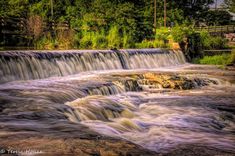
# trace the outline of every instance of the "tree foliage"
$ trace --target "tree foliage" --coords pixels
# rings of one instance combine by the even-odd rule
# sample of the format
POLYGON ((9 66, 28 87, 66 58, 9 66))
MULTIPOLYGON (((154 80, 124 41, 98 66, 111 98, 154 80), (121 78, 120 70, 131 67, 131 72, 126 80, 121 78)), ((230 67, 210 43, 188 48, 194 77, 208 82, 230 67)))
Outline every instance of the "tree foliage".
POLYGON ((230 11, 235 13, 235 0, 224 0, 224 4, 226 8, 227 7, 229 10, 230 11))
MULTIPOLYGON (((37 15, 41 16, 44 20, 50 20, 51 18, 56 21, 63 21, 68 20, 75 27, 80 27, 84 21, 93 29, 97 29, 97 27, 102 27, 107 28, 114 24, 119 26, 119 28, 124 29, 128 32, 133 33, 137 35, 141 29, 141 31, 148 34, 152 30, 153 26, 153 12, 154 0, 58 0, 53 0, 53 9, 54 15, 52 18, 51 12, 51 5, 50 0, 0 0, 1 9, 0 16, 19 16, 24 17, 32 15, 37 15)), ((202 18, 202 13, 208 10, 208 6, 214 1, 212 0, 173 0, 171 1, 167 1, 167 15, 168 21, 180 24, 183 23, 186 19, 190 20, 194 20, 202 18)), ((163 25, 163 1, 157 0, 157 14, 158 26, 163 25)))
POLYGON ((232 17, 231 16, 229 13, 229 12, 222 10, 211 10, 207 12, 206 12, 204 17, 206 18, 204 20, 207 25, 226 25, 230 23, 232 17))
MULTIPOLYGON (((74 32, 73 40, 76 44, 77 47, 88 48, 95 48, 99 45, 110 47, 130 47, 136 42, 140 42, 149 40, 160 37, 156 35, 153 28, 154 0, 6 0, 0 0, 0 4, 1 8, 0 13, 0 17, 19 17, 24 18, 31 22, 31 28, 33 28, 32 22, 34 18, 41 19, 46 23, 53 21, 56 23, 67 21, 74 32), (53 8, 53 17, 51 13, 51 8, 53 8), (51 6, 51 1, 53 2, 53 6, 51 6)), ((208 20, 213 21, 218 21, 218 19, 222 19, 227 14, 213 13, 207 14, 209 9, 209 5, 213 3, 213 0, 167 0, 167 26, 188 25, 208 20)), ((159 28, 163 26, 164 6, 164 0, 157 0, 157 27, 159 28)), ((179 34, 178 27, 174 30, 174 34, 180 35, 180 37, 173 36, 176 40, 181 40, 184 34, 179 34)), ((225 0, 229 4, 235 0, 225 0)), ((47 36, 51 36, 50 41, 53 35, 44 35, 43 40, 47 36)), ((226 20, 220 24, 227 24, 226 20)), ((37 34, 36 36, 43 36, 43 35, 37 34)))

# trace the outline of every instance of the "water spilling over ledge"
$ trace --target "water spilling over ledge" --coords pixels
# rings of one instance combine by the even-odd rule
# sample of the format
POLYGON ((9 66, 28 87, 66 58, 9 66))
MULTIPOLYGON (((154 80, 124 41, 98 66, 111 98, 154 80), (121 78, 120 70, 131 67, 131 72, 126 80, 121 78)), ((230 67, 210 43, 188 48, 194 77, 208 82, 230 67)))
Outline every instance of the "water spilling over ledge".
POLYGON ((4 51, 0 52, 0 83, 17 80, 41 79, 50 77, 63 76, 75 74, 86 71, 106 70, 123 69, 144 69, 164 67, 168 66, 173 66, 185 63, 185 59, 183 53, 179 51, 156 49, 143 49, 139 50, 104 50, 72 51, 30 51, 4 51))
POLYGON ((38 149, 46 154, 59 155, 135 155, 173 155, 180 156, 184 154, 189 155, 221 155, 226 154, 231 156, 235 154, 235 114, 235 91, 234 84, 235 72, 222 70, 215 67, 201 66, 186 64, 182 53, 169 50, 151 49, 144 50, 98 51, 46 51, 0 52, 0 59, 0 141, 0 148, 6 149, 10 147, 15 150, 30 149, 38 149))

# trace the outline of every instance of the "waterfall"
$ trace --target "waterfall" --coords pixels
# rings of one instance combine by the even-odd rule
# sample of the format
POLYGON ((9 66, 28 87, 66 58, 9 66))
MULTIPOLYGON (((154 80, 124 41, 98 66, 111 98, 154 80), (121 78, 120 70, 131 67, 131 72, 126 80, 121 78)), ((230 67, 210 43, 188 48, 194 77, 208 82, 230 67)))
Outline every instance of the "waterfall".
POLYGON ((52 51, 4 51, 0 52, 0 83, 2 83, 17 80, 21 80, 40 79, 57 76, 63 76, 75 74, 86 71, 110 70, 121 69, 146 69, 164 67, 169 66, 173 66, 185 63, 184 54, 180 51, 167 50, 157 49, 141 49, 137 50, 131 49, 133 50, 86 50, 52 51))
MULTIPOLYGON (((172 150, 174 155, 176 149, 185 150, 178 147, 183 147, 190 152, 193 147, 203 147, 216 151, 210 155, 221 154, 215 152, 222 151, 226 154, 235 154, 235 134, 234 96, 235 90, 232 84, 234 72, 230 71, 223 71, 213 67, 191 65, 185 68, 178 67, 174 70, 139 70, 140 69, 151 69, 176 66, 186 63, 182 51, 155 49, 142 49, 140 50, 107 50, 97 51, 93 50, 55 51, 6 51, 0 52, 0 85, 0 133, 2 138, 1 143, 4 148, 23 140, 24 148, 36 147, 42 136, 46 136, 49 147, 59 141, 60 144, 77 147, 83 144, 82 139, 86 146, 81 146, 84 151, 93 147, 100 151, 100 144, 108 145, 107 139, 118 144, 121 150, 126 146, 122 144, 122 140, 127 140, 142 147, 167 156, 172 150), (34 144, 27 142, 29 137, 34 144), (14 81, 16 80, 30 80, 28 81, 14 81)), ((54 149, 48 149, 43 147, 45 151, 54 149)), ((80 151, 79 147, 73 149, 80 151)))

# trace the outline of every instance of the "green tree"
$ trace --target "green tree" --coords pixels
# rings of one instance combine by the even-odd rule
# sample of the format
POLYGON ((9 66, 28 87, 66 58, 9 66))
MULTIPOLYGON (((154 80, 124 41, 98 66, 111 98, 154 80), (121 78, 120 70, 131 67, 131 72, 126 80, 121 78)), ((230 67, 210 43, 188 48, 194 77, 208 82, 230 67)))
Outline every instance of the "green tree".
POLYGON ((214 3, 214 0, 181 0, 175 0, 173 1, 172 2, 172 7, 175 8, 179 9, 183 11, 183 17, 184 17, 189 20, 194 22, 197 23, 205 18, 203 14, 209 10, 209 5, 214 3))
POLYGON ((5 17, 27 17, 28 12, 29 2, 28 0, 7 0, 9 1, 4 0, 0 0, 0 7, 1 5, 0 12, 0 16, 5 17))
POLYGON ((224 0, 224 3, 225 7, 229 9, 229 11, 234 12, 235 12, 235 0, 224 0))
POLYGON ((227 11, 221 10, 212 10, 208 11, 205 15, 205 21, 207 24, 208 25, 226 25, 230 23, 231 21, 231 16, 227 11))

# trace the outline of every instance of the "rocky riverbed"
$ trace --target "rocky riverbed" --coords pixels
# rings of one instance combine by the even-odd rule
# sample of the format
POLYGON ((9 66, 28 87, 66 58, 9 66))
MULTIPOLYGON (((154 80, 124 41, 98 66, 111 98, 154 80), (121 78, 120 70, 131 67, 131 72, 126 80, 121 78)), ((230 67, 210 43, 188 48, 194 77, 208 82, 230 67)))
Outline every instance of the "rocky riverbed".
POLYGON ((235 155, 235 96, 235 88, 234 84, 235 80, 235 73, 233 69, 225 70, 221 70, 214 66, 205 66, 187 65, 171 69, 165 68, 157 70, 124 70, 97 72, 91 72, 84 74, 73 75, 64 77, 54 77, 46 79, 8 82, 0 85, 0 152, 4 154, 15 155, 91 155, 95 156, 138 155, 180 155, 235 155))

